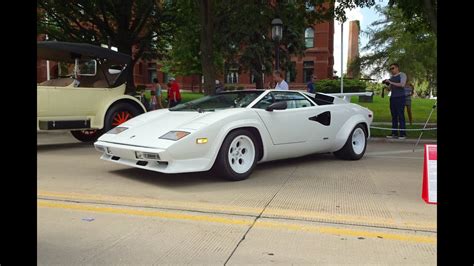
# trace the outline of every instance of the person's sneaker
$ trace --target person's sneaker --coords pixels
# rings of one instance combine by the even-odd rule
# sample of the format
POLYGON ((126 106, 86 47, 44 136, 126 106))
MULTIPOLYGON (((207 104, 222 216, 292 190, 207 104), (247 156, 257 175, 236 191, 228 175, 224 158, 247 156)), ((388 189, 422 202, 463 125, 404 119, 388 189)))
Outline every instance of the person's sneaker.
POLYGON ((396 135, 389 135, 385 137, 389 139, 395 139, 399 137, 396 135))
POLYGON ((406 136, 401 136, 399 137, 398 138, 398 139, 403 140, 407 139, 406 138, 406 136))

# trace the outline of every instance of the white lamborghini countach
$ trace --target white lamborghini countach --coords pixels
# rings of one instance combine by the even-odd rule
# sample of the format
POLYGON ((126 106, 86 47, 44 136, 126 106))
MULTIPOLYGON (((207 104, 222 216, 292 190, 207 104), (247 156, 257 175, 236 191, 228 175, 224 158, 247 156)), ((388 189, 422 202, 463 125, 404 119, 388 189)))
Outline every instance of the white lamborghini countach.
POLYGON ((359 105, 350 103, 333 95, 317 93, 313 94, 296 91, 264 90, 241 90, 216 94, 178 105, 172 108, 153 111, 137 116, 102 135, 94 144, 96 149, 102 153, 101 159, 134 167, 165 173, 177 173, 209 171, 229 180, 242 180, 248 178, 258 163, 302 156, 315 153, 332 153, 339 158, 349 160, 358 160, 364 155, 373 119, 373 112, 359 105))

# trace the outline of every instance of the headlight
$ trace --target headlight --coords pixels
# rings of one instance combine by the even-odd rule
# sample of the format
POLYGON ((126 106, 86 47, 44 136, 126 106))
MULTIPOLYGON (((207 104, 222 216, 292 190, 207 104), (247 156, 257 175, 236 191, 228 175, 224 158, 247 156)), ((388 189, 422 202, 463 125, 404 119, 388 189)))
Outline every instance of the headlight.
POLYGON ((127 127, 116 127, 112 129, 107 132, 107 134, 118 134, 128 129, 127 127))
POLYGON ((176 141, 190 134, 190 132, 182 131, 171 131, 161 136, 160 139, 166 139, 176 141))
POLYGON ((96 150, 100 152, 105 153, 106 152, 106 148, 103 146, 98 145, 94 145, 96 150))

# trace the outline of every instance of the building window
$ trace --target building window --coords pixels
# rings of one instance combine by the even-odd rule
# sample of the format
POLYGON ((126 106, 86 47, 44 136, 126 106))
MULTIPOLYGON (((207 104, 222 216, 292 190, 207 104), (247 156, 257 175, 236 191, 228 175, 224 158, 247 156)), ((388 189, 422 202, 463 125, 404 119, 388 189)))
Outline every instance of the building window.
POLYGON ((286 72, 286 76, 285 80, 288 82, 295 82, 296 78, 296 62, 291 62, 291 66, 286 72))
POLYGON ((238 67, 230 67, 228 71, 227 70, 226 79, 226 83, 233 84, 239 83, 239 80, 238 67))
POLYGON ((312 81, 312 76, 314 72, 314 61, 304 61, 303 66, 303 78, 305 83, 312 81))
POLYGON ((313 48, 314 46, 314 30, 310 27, 311 28, 306 28, 304 35, 305 40, 305 44, 306 48, 313 48))
POLYGON ((149 63, 148 66, 148 71, 149 83, 153 83, 153 79, 156 78, 157 78, 157 76, 156 63, 149 63))

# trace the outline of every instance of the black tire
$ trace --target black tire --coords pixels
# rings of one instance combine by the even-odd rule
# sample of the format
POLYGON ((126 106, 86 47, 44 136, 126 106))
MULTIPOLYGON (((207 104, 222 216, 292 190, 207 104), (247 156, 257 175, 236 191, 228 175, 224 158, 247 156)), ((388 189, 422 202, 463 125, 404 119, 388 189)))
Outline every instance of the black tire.
POLYGON ((78 140, 82 142, 92 142, 96 140, 102 134, 102 130, 74 130, 76 131, 71 131, 71 134, 78 140))
MULTIPOLYGON (((218 175, 221 177, 231 181, 238 181, 246 179, 249 177, 256 165, 258 159, 259 151, 259 147, 255 137, 252 133, 247 130, 243 129, 240 129, 233 131, 227 135, 220 149, 212 170, 213 173, 218 175), (253 156, 253 161, 245 161, 246 167, 251 166, 246 171, 241 173, 237 172, 233 169, 229 160, 229 154, 231 146, 234 140, 239 141, 241 138, 246 144, 244 145, 252 144, 254 149, 253 156)), ((243 149, 235 152, 239 152, 243 157, 245 152, 245 148, 241 148, 243 149)), ((242 159, 238 159, 234 162, 244 166, 240 160, 242 159)), ((251 151, 244 156, 246 156, 251 156, 251 151)), ((241 147, 247 147, 246 145, 241 147)))
POLYGON ((138 108, 132 104, 124 102, 120 102, 111 106, 107 112, 105 117, 104 124, 103 132, 106 132, 117 126, 122 123, 130 119, 143 113, 144 111, 138 108), (124 118, 118 121, 117 118, 124 118))
POLYGON ((339 150, 335 152, 334 153, 335 156, 340 159, 347 160, 358 160, 362 158, 365 153, 367 144, 367 133, 365 129, 362 124, 358 124, 351 132, 344 146, 339 150), (363 148, 361 152, 360 151, 358 152, 355 150, 356 142, 360 144, 359 145, 359 149, 362 148, 362 144, 359 143, 359 142, 363 140, 364 141, 363 146, 363 148), (356 140, 353 139, 354 135, 354 133, 357 129, 357 136, 359 133, 363 133, 363 138, 360 138, 360 137, 356 140))

